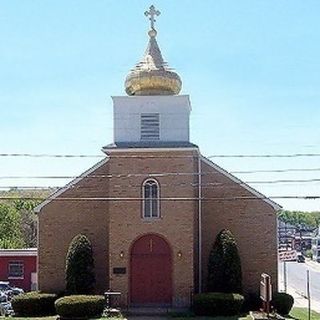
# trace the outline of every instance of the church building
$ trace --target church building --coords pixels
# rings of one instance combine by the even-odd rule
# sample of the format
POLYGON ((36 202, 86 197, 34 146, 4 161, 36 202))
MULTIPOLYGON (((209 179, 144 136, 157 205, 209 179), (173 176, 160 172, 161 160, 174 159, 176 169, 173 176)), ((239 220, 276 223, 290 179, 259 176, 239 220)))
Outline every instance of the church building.
POLYGON ((114 142, 102 148, 105 158, 50 196, 35 209, 38 214, 38 278, 39 290, 46 292, 62 292, 65 288, 65 264, 67 251, 73 237, 81 233, 86 235, 92 243, 96 278, 95 289, 98 294, 109 290, 121 292, 121 304, 125 306, 160 306, 189 307, 192 293, 206 292, 208 257, 217 234, 223 229, 230 229, 236 238, 241 260, 244 293, 258 292, 261 273, 265 272, 272 276, 274 290, 277 290, 277 221, 276 214, 280 206, 223 169, 202 155, 198 146, 189 141, 191 103, 189 95, 180 93, 182 82, 178 74, 165 63, 156 39, 155 18, 159 13, 152 5, 146 13, 151 22, 146 50, 141 60, 129 73, 125 80, 125 96, 113 96, 114 142))

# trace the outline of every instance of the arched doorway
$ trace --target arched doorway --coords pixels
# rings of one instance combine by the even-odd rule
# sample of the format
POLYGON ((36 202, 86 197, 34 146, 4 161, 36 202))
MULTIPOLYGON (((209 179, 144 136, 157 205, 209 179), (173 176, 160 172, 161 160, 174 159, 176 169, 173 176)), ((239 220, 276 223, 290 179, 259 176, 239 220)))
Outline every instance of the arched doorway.
POLYGON ((132 246, 131 252, 130 269, 130 290, 131 304, 136 305, 170 305, 172 300, 172 261, 170 248, 167 242, 160 236, 153 234, 148 234, 136 240, 132 246))

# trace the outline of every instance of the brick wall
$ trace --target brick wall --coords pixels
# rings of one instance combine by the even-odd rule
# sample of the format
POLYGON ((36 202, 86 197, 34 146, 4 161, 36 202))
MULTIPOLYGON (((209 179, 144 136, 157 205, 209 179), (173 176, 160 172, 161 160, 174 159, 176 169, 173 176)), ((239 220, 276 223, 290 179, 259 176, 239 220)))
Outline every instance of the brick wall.
MULTIPOLYGON (((96 288, 97 292, 103 292, 107 289, 109 284, 108 273, 108 222, 109 218, 108 209, 108 202, 98 201, 55 201, 53 200, 42 209, 38 216, 39 229, 38 238, 38 272, 39 290, 46 292, 57 292, 65 290, 65 261, 68 248, 71 241, 74 236, 80 233, 86 234, 92 243, 94 255, 96 276, 96 288)), ((102 178, 85 178, 69 189, 58 197, 60 199, 71 197, 108 197, 108 179, 102 178)), ((108 162, 91 174, 109 174, 108 162)))
MULTIPOLYGON (((153 233, 162 235, 172 248, 173 268, 173 306, 184 306, 189 304, 190 291, 194 284, 194 214, 196 210, 196 203, 192 201, 161 201, 160 206, 161 215, 160 219, 149 221, 142 218, 142 201, 132 201, 130 202, 111 202, 109 207, 110 217, 110 285, 112 289, 123 292, 121 303, 125 304, 130 300, 129 275, 113 275, 112 271, 114 267, 125 267, 129 272, 130 268, 130 249, 135 240, 144 234, 153 233), (176 255, 179 251, 183 252, 181 259, 176 255), (119 255, 121 251, 125 252, 123 259, 119 255)), ((117 158, 122 153, 112 153, 109 163, 111 172, 115 174, 120 173, 160 173, 164 172, 175 173, 191 173, 196 171, 197 162, 194 151, 186 152, 172 151, 168 153, 162 152, 144 153, 129 153, 134 156, 143 156, 139 158, 117 158), (156 158, 143 157, 155 154, 156 158)), ((156 177, 159 184, 161 197, 175 197, 194 198, 196 189, 191 185, 198 179, 192 175, 178 176, 169 175, 156 177)), ((110 180, 109 197, 141 197, 142 186, 145 176, 139 177, 135 176, 130 178, 124 177, 120 179, 110 180)))
MULTIPOLYGON (((110 289, 122 292, 122 304, 126 305, 130 300, 130 249, 135 240, 144 234, 155 233, 164 237, 171 247, 173 264, 173 306, 183 306, 189 303, 191 289, 197 290, 198 276, 198 201, 160 201, 161 218, 151 221, 142 218, 142 200, 127 201, 53 201, 45 206, 39 214, 39 286, 41 291, 54 292, 65 290, 65 259, 68 247, 73 237, 80 233, 86 234, 92 242, 95 261, 97 293, 110 289), (112 269, 116 267, 124 267, 128 272, 123 275, 114 275, 112 269), (182 258, 176 255, 181 250, 182 258), (125 253, 122 258, 120 252, 125 253)), ((272 276, 275 289, 277 285, 277 250, 276 217, 275 210, 263 200, 209 201, 205 199, 216 197, 253 196, 249 192, 216 170, 206 162, 202 162, 203 178, 202 196, 205 198, 202 202, 202 283, 205 290, 209 252, 217 234, 222 228, 228 228, 233 232, 238 243, 242 264, 244 291, 258 291, 260 274, 265 271, 272 276), (216 184, 204 186, 209 183, 216 184)), ((135 151, 128 153, 112 151, 109 161, 90 174, 113 174, 108 178, 85 178, 58 197, 89 197, 140 198, 142 194, 142 183, 146 178, 145 173, 198 173, 197 151, 191 149, 190 151, 150 152, 135 151), (125 176, 132 173, 139 175, 125 176), (122 156, 134 156, 129 158, 122 156)), ((156 177, 161 189, 160 194, 161 198, 170 197, 198 198, 198 175, 165 175, 156 177)))
MULTIPOLYGON (((255 200, 212 201, 203 200, 203 233, 202 238, 203 262, 202 260, 204 290, 207 277, 207 268, 209 253, 217 235, 222 229, 227 228, 232 231, 237 241, 242 265, 243 283, 244 292, 258 292, 261 273, 265 272, 272 275, 274 290, 277 290, 277 223, 275 210, 268 204, 264 200, 255 200)), ((218 197, 224 197, 253 196, 251 193, 216 170, 206 163, 202 162, 203 184, 214 183, 202 189, 204 199, 218 197)))

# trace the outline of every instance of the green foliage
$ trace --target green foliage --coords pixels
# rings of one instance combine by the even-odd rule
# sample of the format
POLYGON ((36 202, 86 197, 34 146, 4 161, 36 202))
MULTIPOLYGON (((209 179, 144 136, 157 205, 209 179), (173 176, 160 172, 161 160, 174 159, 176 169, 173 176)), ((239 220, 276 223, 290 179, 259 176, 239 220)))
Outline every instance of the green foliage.
POLYGON ((232 233, 228 230, 224 229, 217 236, 214 244, 210 253, 208 267, 208 271, 207 292, 241 293, 242 291, 242 280, 241 263, 235 239, 232 233))
POLYGON ((313 255, 313 253, 311 249, 307 250, 305 254, 306 256, 307 257, 311 259, 312 259, 313 255))
POLYGON ((59 316, 63 318, 85 318, 100 317, 103 312, 105 304, 105 300, 103 296, 91 295, 75 295, 63 297, 57 300, 55 304, 56 311, 59 316))
MULTIPOLYGON (((290 313, 290 319, 308 320, 308 308, 293 308, 291 312, 290 313)), ((314 312, 316 311, 311 311, 311 319, 309 320, 319 320, 320 318, 320 313, 314 312)))
POLYGON ((274 308, 279 314, 284 315, 288 315, 294 303, 294 299, 291 295, 281 292, 283 293, 275 293, 273 297, 273 299, 271 303, 274 308))
POLYGON ((302 227, 312 227, 314 228, 319 226, 320 224, 320 212, 315 212, 293 211, 286 211, 284 210, 279 212, 278 216, 280 221, 290 224, 297 227, 301 226, 302 227))
POLYGON ((15 209, 8 205, 0 202, 0 248, 21 248, 24 246, 24 242, 22 236, 20 228, 21 219, 19 213, 15 209))
POLYGON ((244 302, 242 306, 242 312, 247 313, 250 311, 256 311, 260 309, 262 305, 262 301, 259 294, 254 292, 249 292, 244 294, 244 302))
POLYGON ((194 300, 194 311, 196 315, 205 316, 224 316, 239 315, 242 305, 244 301, 244 297, 240 294, 228 293, 212 292, 210 293, 204 293, 195 295, 194 300))
POLYGON ((39 198, 45 198, 53 191, 52 189, 32 190, 14 189, 7 191, 0 191, 0 196, 9 198, 6 200, 0 200, 0 248, 9 248, 36 247, 37 241, 37 221, 35 213, 33 211, 34 207, 39 204, 42 200, 27 200, 26 198, 32 197, 39 198), (17 197, 21 197, 21 199, 16 199, 17 197))
POLYGON ((27 248, 37 246, 37 220, 36 215, 33 210, 38 205, 39 201, 19 199, 14 201, 13 204, 15 208, 19 213, 21 222, 20 223, 20 227, 22 234, 23 240, 27 248))
POLYGON ((14 297, 12 301, 12 306, 14 310, 16 316, 24 317, 28 317, 47 316, 55 314, 55 309, 54 304, 57 297, 55 294, 50 294, 34 292, 30 292, 14 297))
POLYGON ((73 238, 69 247, 66 260, 66 289, 69 294, 89 294, 93 292, 95 280, 94 269, 94 265, 93 254, 91 244, 89 240, 85 235, 79 234, 73 238))

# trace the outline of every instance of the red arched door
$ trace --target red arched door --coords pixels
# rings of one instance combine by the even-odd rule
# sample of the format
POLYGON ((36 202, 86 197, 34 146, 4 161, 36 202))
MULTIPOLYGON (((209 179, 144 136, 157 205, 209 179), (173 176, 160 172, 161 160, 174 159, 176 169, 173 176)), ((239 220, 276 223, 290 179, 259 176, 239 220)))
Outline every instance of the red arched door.
POLYGON ((167 242, 162 238, 156 235, 150 234, 140 238, 133 244, 131 252, 131 277, 130 281, 131 287, 131 303, 138 305, 167 305, 171 304, 172 296, 172 274, 171 251, 167 242))

